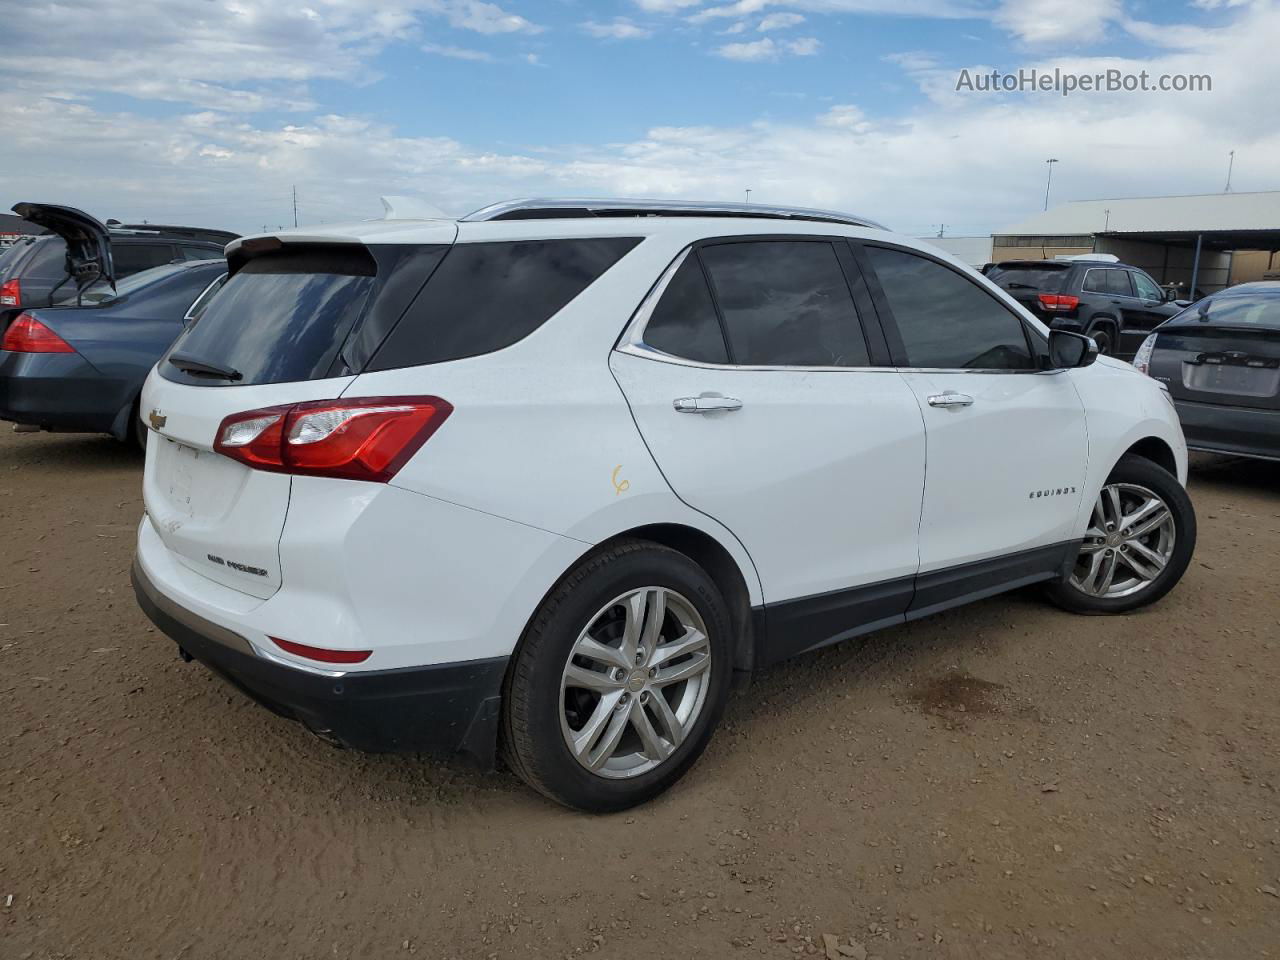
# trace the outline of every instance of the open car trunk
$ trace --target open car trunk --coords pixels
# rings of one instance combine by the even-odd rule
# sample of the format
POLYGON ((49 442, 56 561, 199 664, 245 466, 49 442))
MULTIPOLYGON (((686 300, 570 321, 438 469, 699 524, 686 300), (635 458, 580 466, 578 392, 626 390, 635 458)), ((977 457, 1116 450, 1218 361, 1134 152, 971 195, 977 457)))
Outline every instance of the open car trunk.
POLYGON ((103 281, 114 285, 115 274, 108 228, 94 217, 75 208, 60 205, 20 202, 11 207, 14 212, 25 219, 47 229, 65 240, 67 272, 75 290, 82 290, 95 281, 103 281))

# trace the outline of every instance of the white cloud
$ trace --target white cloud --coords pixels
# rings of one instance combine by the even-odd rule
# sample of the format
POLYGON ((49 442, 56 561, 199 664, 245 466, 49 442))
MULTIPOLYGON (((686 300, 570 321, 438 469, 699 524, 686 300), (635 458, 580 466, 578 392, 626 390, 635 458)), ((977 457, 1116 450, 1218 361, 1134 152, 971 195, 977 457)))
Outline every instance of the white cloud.
POLYGON ((592 36, 604 39, 642 39, 650 37, 654 34, 651 29, 638 25, 624 17, 617 17, 613 21, 607 22, 586 21, 581 26, 583 30, 592 36))
POLYGON ((79 0, 72 16, 63 4, 30 2, 6 6, 4 52, 0 67, 3 85, 48 93, 73 85, 82 90, 123 94, 145 100, 183 102, 213 109, 243 111, 315 109, 307 85, 314 80, 333 79, 362 84, 377 78, 369 64, 373 57, 392 42, 420 42, 421 22, 443 20, 456 28, 484 34, 539 32, 543 28, 492 3, 475 0, 324 0, 307 7, 267 0, 130 0, 79 0))
POLYGON ((425 52, 455 59, 478 62, 493 62, 494 56, 487 52, 468 48, 430 43, 426 43, 420 48, 425 52))
POLYGON ((792 27, 805 22, 806 18, 802 15, 791 13, 775 13, 763 17, 757 27, 757 32, 768 32, 792 27))
POLYGON ((774 61, 787 54, 795 56, 810 56, 819 53, 821 43, 815 38, 801 38, 791 41, 775 41, 771 36, 755 41, 730 43, 721 46, 714 51, 717 55, 726 59, 744 62, 774 61))
POLYGON ((703 0, 633 0, 637 6, 648 12, 661 13, 671 13, 699 5, 703 0))
POLYGON ((1039 45, 1088 42, 1102 38, 1110 25, 1123 16, 1121 0, 1005 0, 994 17, 995 24, 1011 33, 1022 42, 1039 45))

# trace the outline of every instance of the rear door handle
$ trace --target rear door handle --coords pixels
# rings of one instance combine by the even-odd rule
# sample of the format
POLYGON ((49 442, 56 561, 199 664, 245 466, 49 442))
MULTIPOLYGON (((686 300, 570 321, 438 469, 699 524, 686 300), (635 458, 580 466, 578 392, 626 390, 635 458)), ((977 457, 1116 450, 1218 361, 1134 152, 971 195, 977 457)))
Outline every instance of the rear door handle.
POLYGON ((728 412, 740 410, 744 404, 736 398, 711 396, 676 398, 673 402, 674 409, 678 412, 683 413, 702 414, 723 411, 728 412))
POLYGON ((974 398, 968 395, 954 392, 949 392, 941 394, 932 395, 927 398, 929 406, 944 408, 966 407, 974 404, 974 398))

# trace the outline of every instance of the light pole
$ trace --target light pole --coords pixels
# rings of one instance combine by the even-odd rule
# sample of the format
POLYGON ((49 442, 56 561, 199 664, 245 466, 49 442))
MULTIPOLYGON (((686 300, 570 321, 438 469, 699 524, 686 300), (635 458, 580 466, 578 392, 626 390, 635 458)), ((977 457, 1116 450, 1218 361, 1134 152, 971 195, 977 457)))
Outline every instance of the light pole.
POLYGON ((1049 203, 1050 190, 1052 179, 1052 171, 1053 165, 1059 162, 1055 157, 1045 160, 1048 167, 1048 176, 1046 186, 1044 206, 1044 210, 1047 211, 1049 203))
POLYGON ((752 191, 749 187, 745 191, 745 201, 748 205, 750 202, 750 195, 752 191))

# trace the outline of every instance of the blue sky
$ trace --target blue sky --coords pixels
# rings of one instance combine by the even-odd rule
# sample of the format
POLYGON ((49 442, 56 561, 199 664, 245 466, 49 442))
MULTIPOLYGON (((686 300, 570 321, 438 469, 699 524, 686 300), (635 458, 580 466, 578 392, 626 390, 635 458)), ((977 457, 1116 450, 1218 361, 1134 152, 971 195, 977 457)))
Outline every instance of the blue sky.
POLYGON ((105 217, 187 221, 250 230, 292 219, 287 199, 297 185, 302 223, 377 215, 380 194, 413 194, 456 214, 496 199, 522 195, 638 195, 737 199, 748 186, 759 201, 853 208, 909 232, 988 232, 1036 211, 1042 198, 1045 157, 1057 156, 1055 199, 1220 190, 1228 149, 1238 151, 1237 189, 1276 189, 1280 136, 1272 104, 1280 73, 1268 39, 1280 35, 1275 0, 735 0, 315 0, 295 8, 264 0, 82 0, 74 17, 55 4, 30 2, 8 9, 0 71, 0 201, 36 199, 75 203, 105 217), (1210 73, 1215 89, 1202 94, 957 94, 958 71, 1021 68, 1210 73))

